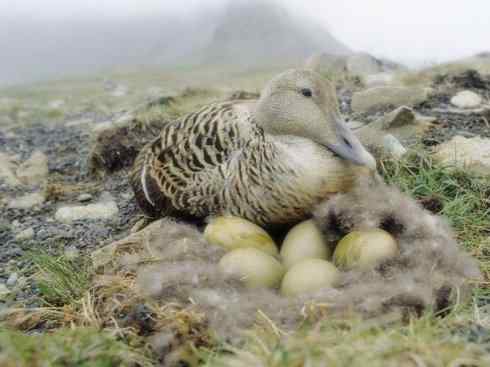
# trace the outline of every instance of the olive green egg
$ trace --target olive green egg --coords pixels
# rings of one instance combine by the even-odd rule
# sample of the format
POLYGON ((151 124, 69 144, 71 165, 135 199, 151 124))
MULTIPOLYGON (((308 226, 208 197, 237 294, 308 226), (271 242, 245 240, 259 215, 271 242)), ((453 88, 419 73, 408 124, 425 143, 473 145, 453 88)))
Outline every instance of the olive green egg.
POLYGON ((333 287, 339 278, 339 272, 333 264, 327 261, 320 259, 306 259, 292 266, 283 278, 281 286, 281 293, 286 296, 294 296, 302 293, 313 292, 326 287, 333 287))
POLYGON ((279 252, 274 241, 265 230, 253 223, 240 217, 230 216, 217 217, 212 219, 205 229, 204 234, 205 239, 210 243, 224 248, 228 250, 234 250, 240 248, 255 248, 267 254, 276 256, 279 252))
POLYGON ((364 269, 372 268, 383 261, 395 257, 399 251, 397 241, 387 232, 380 229, 371 229, 373 230, 354 231, 345 236, 337 245, 333 255, 333 262, 339 268, 348 270, 353 268, 364 269))
POLYGON ((239 248, 224 255, 219 262, 219 268, 224 274, 233 276, 243 281, 247 288, 274 288, 278 287, 284 274, 285 270, 282 264, 274 257, 266 253, 255 248, 239 248))
POLYGON ((331 256, 331 252, 324 239, 320 231, 313 220, 307 220, 297 225, 290 230, 284 240, 280 252, 281 258, 284 265, 288 269, 297 263, 307 259, 318 259, 329 260, 331 256))

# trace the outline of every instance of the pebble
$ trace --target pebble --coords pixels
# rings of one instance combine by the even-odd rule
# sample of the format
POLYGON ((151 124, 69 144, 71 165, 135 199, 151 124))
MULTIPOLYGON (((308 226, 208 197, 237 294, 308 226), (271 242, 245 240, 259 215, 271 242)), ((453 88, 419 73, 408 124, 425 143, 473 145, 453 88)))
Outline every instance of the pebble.
POLYGON ((34 238, 35 233, 33 228, 31 227, 30 227, 18 233, 15 237, 16 240, 19 241, 26 241, 31 239, 34 238))
POLYGON ((119 211, 116 202, 112 200, 105 200, 98 203, 90 204, 83 206, 68 206, 59 208, 55 214, 55 219, 62 223, 70 224, 77 220, 100 219, 113 219, 118 215, 119 211))
POLYGON ((44 203, 45 199, 45 195, 39 192, 34 192, 36 193, 30 193, 17 198, 11 199, 12 200, 8 203, 9 208, 16 209, 29 209, 41 204, 44 203))
POLYGON ((490 175, 490 139, 477 137, 470 138, 466 138, 462 136, 455 136, 449 141, 439 145, 435 153, 434 158, 438 161, 446 165, 472 171, 478 174, 486 175, 490 175))
POLYGON ((6 286, 10 288, 14 287, 17 283, 18 279, 18 273, 15 272, 9 275, 7 282, 6 280, 6 286))
POLYGON ((383 141, 383 147, 386 153, 387 153, 392 157, 396 159, 401 159, 407 152, 407 150, 400 142, 396 137, 390 134, 388 134, 384 136, 383 141))
POLYGON ((459 108, 466 109, 476 108, 480 106, 482 103, 482 98, 477 94, 469 90, 465 90, 465 91, 460 92, 451 99, 451 104, 459 108))
POLYGON ((83 194, 82 194, 78 196, 77 200, 80 202, 87 202, 92 200, 92 195, 87 193, 83 194))

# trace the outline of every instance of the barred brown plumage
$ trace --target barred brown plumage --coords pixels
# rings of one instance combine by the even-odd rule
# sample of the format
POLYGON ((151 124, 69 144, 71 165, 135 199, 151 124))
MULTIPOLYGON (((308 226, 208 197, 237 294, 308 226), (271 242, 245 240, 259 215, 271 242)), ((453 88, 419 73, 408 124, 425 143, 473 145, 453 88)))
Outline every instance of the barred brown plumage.
POLYGON ((241 216, 260 224, 272 224, 293 223, 307 216, 315 204, 331 194, 349 189, 359 171, 356 166, 375 168, 375 161, 341 120, 334 90, 320 75, 308 70, 290 70, 276 77, 267 85, 258 101, 232 101, 211 104, 165 126, 158 137, 143 148, 136 160, 131 175, 131 181, 138 204, 147 215, 154 217, 167 216, 204 217, 209 215, 228 214, 241 216), (302 92, 306 89, 312 94, 302 92))

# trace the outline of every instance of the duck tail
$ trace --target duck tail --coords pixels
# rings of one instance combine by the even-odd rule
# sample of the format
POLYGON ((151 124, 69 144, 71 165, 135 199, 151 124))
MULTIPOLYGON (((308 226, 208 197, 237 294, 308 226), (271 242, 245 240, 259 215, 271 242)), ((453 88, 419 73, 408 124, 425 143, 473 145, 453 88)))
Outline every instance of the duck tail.
POLYGON ((152 218, 158 218, 164 216, 165 209, 168 205, 168 200, 163 195, 156 181, 150 174, 149 169, 153 154, 151 150, 152 142, 144 147, 135 159, 133 168, 130 174, 130 182, 138 205, 145 215, 152 218))

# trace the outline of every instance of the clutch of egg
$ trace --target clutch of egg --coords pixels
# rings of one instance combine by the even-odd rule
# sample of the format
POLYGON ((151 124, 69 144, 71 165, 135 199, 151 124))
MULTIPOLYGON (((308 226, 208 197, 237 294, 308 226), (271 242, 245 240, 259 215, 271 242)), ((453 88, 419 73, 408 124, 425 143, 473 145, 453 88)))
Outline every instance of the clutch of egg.
POLYGON ((289 231, 282 244, 280 253, 273 239, 260 227, 242 218, 230 216, 213 218, 205 230, 205 238, 209 243, 223 247, 230 251, 219 261, 219 267, 222 272, 240 279, 247 288, 279 288, 284 296, 294 296, 302 293, 313 292, 323 288, 335 286, 341 271, 355 268, 368 269, 373 267, 381 261, 394 257, 399 252, 396 240, 387 232, 377 229, 351 232, 338 243, 332 257, 330 249, 313 220, 309 220, 298 224, 289 231))

